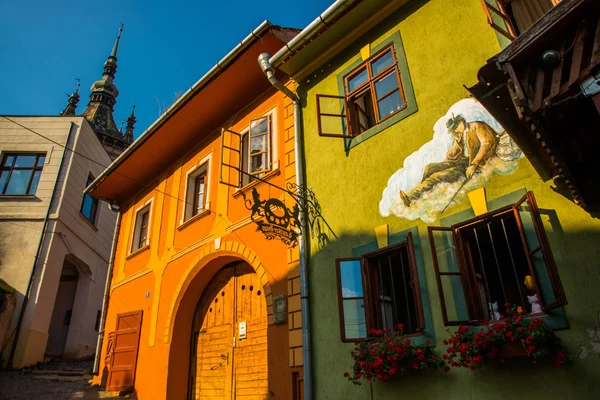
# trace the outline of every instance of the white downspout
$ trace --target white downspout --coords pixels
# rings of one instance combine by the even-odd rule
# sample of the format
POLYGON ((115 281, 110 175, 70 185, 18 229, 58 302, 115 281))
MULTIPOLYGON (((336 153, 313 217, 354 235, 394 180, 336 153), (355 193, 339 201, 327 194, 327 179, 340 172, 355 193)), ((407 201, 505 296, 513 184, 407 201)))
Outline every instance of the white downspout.
MULTIPOLYGON (((312 355, 310 335, 310 321, 307 264, 308 255, 307 238, 308 228, 305 216, 305 200, 301 194, 299 201, 301 227, 302 233, 299 237, 298 243, 299 247, 299 266, 301 293, 302 323, 303 363, 304 393, 304 400, 312 400, 312 355)), ((271 56, 267 53, 262 53, 258 59, 258 63, 272 85, 292 100, 294 104, 295 153, 296 184, 301 188, 305 188, 304 169, 304 152, 303 147, 302 110, 300 100, 298 96, 282 84, 275 76, 275 71, 269 60, 271 56)))

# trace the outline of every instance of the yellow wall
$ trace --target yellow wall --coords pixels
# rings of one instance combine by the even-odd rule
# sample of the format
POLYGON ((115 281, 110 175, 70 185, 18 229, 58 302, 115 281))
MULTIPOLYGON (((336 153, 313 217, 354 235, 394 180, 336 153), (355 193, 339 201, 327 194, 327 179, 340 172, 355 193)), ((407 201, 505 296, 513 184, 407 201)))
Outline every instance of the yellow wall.
MULTIPOLYGON (((429 302, 438 354, 445 352, 442 340, 448 336, 442 318, 427 230, 427 226, 440 226, 440 220, 429 223, 392 216, 381 217, 379 203, 391 175, 403 166, 404 160, 432 138, 434 125, 454 103, 469 96, 463 85, 471 86, 477 82, 477 70, 500 49, 495 33, 488 25, 479 0, 416 0, 410 2, 321 68, 300 84, 306 106, 303 110, 307 186, 313 189, 321 205, 324 217, 337 235, 327 246, 320 249, 315 240, 311 242, 312 254, 309 262, 315 395, 316 399, 395 399, 401 397, 459 399, 518 399, 598 398, 600 393, 595 382, 600 378, 598 343, 592 343, 589 334, 599 323, 600 298, 597 293, 600 282, 599 265, 600 221, 552 189, 553 182, 542 182, 526 158, 520 159, 517 171, 508 175, 494 175, 485 186, 488 201, 523 188, 534 191, 569 304, 564 308, 570 328, 557 333, 575 358, 572 367, 560 369, 550 366, 531 366, 528 360, 507 361, 505 365, 486 364, 480 371, 454 370, 448 374, 441 372, 410 375, 392 382, 376 382, 371 393, 369 385, 355 386, 342 375, 351 368, 352 343, 341 343, 335 258, 352 256, 352 248, 381 239, 374 229, 388 224, 390 235, 414 227, 418 229, 425 271, 425 284, 429 302), (398 31, 401 35, 418 107, 418 111, 345 152, 343 139, 318 137, 315 94, 339 95, 337 75, 361 58, 361 49, 368 45, 375 46, 398 31), (587 356, 579 360, 580 346, 585 346, 587 356)), ((467 197, 446 210, 442 218, 471 208, 467 197)))

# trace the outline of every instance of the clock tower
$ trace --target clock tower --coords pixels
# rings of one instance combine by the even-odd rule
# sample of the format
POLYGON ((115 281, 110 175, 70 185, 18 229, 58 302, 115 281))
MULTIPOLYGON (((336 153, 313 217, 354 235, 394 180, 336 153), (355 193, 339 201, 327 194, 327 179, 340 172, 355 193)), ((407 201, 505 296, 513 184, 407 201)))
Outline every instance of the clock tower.
POLYGON ((86 109, 82 115, 87 119, 112 160, 116 159, 133 141, 133 134, 125 135, 117 128, 113 115, 113 109, 116 102, 119 92, 114 82, 117 66, 117 52, 121 34, 123 29, 123 23, 120 28, 114 45, 112 51, 104 65, 103 73, 101 79, 94 82, 91 88, 90 100, 86 109))

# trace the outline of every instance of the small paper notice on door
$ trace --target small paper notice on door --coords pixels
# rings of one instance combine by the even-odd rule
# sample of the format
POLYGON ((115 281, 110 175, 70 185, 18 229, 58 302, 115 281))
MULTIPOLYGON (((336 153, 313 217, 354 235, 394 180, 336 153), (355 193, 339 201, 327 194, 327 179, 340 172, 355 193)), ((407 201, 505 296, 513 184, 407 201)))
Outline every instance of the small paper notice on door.
POLYGON ((239 335, 238 333, 239 339, 245 339, 246 337, 246 321, 241 321, 243 322, 239 322, 239 335))

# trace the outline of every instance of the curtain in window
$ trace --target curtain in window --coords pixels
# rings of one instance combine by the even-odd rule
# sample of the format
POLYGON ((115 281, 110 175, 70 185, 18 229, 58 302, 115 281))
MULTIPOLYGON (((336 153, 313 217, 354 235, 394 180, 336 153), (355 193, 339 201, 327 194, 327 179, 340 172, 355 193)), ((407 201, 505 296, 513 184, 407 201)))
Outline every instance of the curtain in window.
POLYGON ((510 2, 515 22, 521 34, 530 27, 546 13, 553 8, 556 2, 555 0, 514 0, 510 2))

